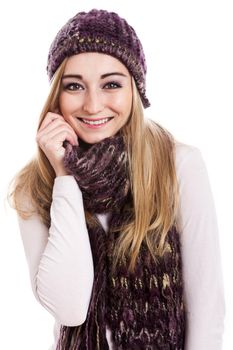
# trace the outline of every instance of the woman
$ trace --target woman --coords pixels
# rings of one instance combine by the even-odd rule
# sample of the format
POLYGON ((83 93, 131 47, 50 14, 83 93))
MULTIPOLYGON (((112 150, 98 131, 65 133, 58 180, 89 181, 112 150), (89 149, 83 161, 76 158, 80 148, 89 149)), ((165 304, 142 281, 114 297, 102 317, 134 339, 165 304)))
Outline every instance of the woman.
POLYGON ((93 10, 87 13, 82 12, 70 19, 58 33, 50 48, 47 70, 52 83, 51 91, 41 115, 37 134, 38 154, 17 176, 12 194, 14 205, 18 212, 20 229, 30 272, 32 288, 36 298, 55 318, 55 343, 52 349, 154 349, 217 350, 221 349, 224 313, 224 301, 217 224, 214 205, 206 169, 200 152, 196 147, 177 142, 170 133, 157 123, 143 119, 143 109, 149 106, 145 86, 146 64, 142 46, 133 28, 116 14, 102 10, 93 10))

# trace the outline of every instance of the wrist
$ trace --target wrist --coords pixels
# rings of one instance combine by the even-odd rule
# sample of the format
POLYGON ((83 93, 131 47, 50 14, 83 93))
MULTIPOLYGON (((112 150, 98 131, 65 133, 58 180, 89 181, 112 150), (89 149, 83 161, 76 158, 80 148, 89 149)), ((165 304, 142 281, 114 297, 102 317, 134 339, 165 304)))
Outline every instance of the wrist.
POLYGON ((64 169, 57 169, 59 170, 55 170, 56 177, 69 175, 67 171, 64 169))

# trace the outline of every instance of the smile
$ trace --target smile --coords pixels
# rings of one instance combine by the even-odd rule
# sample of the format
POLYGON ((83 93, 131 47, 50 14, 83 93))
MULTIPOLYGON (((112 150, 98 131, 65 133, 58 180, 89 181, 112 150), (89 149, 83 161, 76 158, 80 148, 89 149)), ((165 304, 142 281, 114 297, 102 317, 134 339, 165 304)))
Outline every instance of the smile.
POLYGON ((82 118, 76 118, 78 119, 82 122, 89 125, 96 126, 102 125, 107 123, 112 119, 114 118, 112 117, 108 117, 106 118, 98 119, 94 120, 82 118))

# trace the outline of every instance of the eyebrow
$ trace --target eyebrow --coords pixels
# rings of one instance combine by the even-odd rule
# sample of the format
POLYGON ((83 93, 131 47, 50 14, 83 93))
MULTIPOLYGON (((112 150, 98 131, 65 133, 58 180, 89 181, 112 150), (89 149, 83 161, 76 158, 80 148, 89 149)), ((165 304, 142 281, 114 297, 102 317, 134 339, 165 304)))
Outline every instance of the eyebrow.
MULTIPOLYGON (((108 73, 101 75, 101 77, 99 78, 103 79, 110 76, 115 75, 125 77, 126 77, 128 76, 124 74, 119 72, 110 72, 112 73, 108 73)), ((80 80, 84 80, 83 79, 82 75, 76 74, 66 74, 68 75, 64 75, 63 74, 62 79, 69 78, 76 78, 80 80)))

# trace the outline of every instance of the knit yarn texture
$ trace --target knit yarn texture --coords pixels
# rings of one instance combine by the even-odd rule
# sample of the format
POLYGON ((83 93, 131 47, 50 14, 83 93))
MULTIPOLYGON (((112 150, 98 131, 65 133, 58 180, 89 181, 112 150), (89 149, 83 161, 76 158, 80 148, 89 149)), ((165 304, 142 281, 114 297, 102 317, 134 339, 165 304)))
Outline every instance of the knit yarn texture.
POLYGON ((64 59, 73 55, 86 52, 97 52, 110 55, 120 60, 127 68, 135 80, 136 85, 140 95, 142 103, 145 108, 150 106, 149 100, 146 96, 146 72, 147 70, 145 57, 142 45, 134 29, 127 23, 125 19, 121 18, 118 14, 104 10, 98 10, 94 9, 88 12, 80 12, 73 17, 60 29, 50 47, 48 58, 47 69, 49 78, 52 79, 55 72, 64 59))
POLYGON ((173 226, 169 231, 166 240, 166 253, 155 262, 143 241, 134 272, 128 272, 129 256, 121 260, 115 271, 112 270, 113 262, 113 251, 117 238, 121 233, 120 226, 133 219, 132 208, 132 201, 129 184, 128 163, 127 153, 122 135, 118 134, 98 143, 84 148, 70 145, 66 148, 65 165, 70 173, 74 175, 83 194, 84 208, 91 213, 104 212, 111 212, 108 232, 104 231, 100 224, 92 225, 87 225, 93 257, 94 267, 94 281, 91 298, 86 320, 82 325, 75 327, 61 326, 59 339, 56 350, 105 350, 109 349, 106 337, 106 325, 111 329, 113 350, 183 350, 185 333, 185 313, 183 295, 182 270, 179 234, 173 226))

